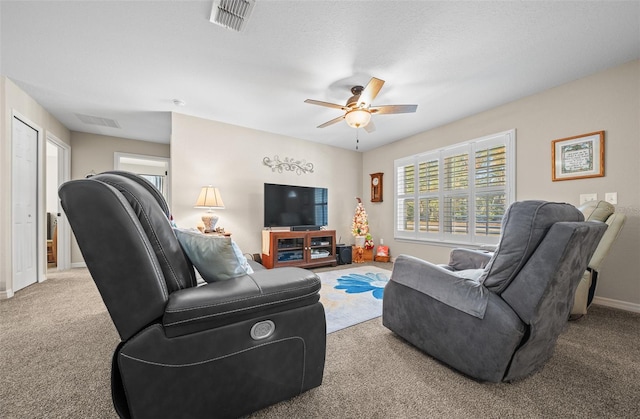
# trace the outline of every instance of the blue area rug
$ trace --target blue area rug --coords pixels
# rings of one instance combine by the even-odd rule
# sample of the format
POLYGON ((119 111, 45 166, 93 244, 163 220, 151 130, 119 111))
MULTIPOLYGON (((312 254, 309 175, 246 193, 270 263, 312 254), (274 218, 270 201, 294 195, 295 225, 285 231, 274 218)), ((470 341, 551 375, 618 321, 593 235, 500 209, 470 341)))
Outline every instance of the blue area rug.
POLYGON ((324 306, 327 324, 327 334, 382 315, 382 300, 384 288, 390 277, 391 271, 371 266, 361 266, 352 268, 325 272, 316 272, 322 282, 320 294, 320 300, 324 306))

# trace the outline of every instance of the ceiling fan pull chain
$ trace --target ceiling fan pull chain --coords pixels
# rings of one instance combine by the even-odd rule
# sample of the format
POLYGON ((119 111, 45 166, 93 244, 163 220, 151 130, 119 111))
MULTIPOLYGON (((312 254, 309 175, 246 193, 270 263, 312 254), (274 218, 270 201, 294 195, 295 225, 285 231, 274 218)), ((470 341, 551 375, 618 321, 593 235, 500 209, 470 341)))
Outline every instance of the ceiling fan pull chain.
POLYGON ((360 128, 356 129, 356 150, 358 150, 359 140, 359 129, 360 128))

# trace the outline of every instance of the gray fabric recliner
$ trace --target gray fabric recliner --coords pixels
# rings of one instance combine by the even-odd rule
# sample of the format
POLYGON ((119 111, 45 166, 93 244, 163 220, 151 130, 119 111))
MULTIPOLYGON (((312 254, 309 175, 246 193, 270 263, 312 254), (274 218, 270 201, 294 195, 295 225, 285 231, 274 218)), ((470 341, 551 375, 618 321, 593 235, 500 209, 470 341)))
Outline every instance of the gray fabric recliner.
POLYGON ((576 288, 599 241, 608 226, 600 222, 585 222, 583 214, 576 208, 568 204, 539 201, 521 201, 511 205, 503 218, 500 242, 494 254, 464 249, 453 249, 448 266, 439 266, 411 256, 401 255, 396 259, 391 277, 384 291, 382 324, 428 354, 461 372, 478 380, 494 382, 518 380, 530 375, 543 366, 553 352, 557 338, 565 326, 572 306, 576 288))
POLYGON ((142 178, 127 172, 107 172, 85 179, 69 181, 60 187, 59 196, 87 265, 121 339, 113 354, 111 384, 114 407, 121 418, 235 418, 302 393, 321 384, 323 376, 326 345, 326 329, 324 309, 319 301, 320 279, 311 271, 290 267, 268 270, 257 264, 253 264, 254 273, 197 286, 193 265, 186 256, 170 224, 168 206, 154 186, 142 178))

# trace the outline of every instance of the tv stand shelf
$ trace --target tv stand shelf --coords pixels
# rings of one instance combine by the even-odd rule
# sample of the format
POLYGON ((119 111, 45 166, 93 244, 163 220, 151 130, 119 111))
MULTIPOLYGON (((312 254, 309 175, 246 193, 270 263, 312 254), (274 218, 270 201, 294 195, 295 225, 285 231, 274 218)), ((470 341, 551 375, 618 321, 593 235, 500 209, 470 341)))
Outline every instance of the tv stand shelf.
POLYGON ((337 263, 336 257, 335 236, 335 230, 303 231, 272 231, 264 230, 262 237, 263 243, 262 262, 264 266, 270 269, 273 268, 287 266, 294 266, 307 268, 330 265, 335 267, 337 263))

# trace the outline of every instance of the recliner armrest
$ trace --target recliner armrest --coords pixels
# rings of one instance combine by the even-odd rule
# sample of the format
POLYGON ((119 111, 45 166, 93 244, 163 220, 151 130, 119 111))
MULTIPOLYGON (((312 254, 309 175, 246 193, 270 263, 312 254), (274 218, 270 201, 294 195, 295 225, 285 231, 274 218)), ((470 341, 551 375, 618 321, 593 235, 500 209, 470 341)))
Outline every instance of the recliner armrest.
POLYGON ((488 303, 489 291, 480 283, 475 280, 479 277, 482 271, 470 272, 468 270, 464 273, 450 271, 444 268, 412 256, 400 255, 396 259, 390 280, 413 289, 431 297, 453 308, 478 318, 483 318, 488 303))
POLYGON ((455 248, 450 253, 450 257, 449 266, 455 271, 469 269, 484 269, 493 255, 493 252, 491 252, 480 250, 475 250, 463 248, 455 248))
POLYGON ((176 291, 170 295, 163 318, 166 336, 174 337, 218 327, 282 310, 312 304, 319 300, 320 280, 313 272, 300 268, 286 267, 269 270, 260 270, 251 274, 224 281, 209 283, 202 286, 176 291))

